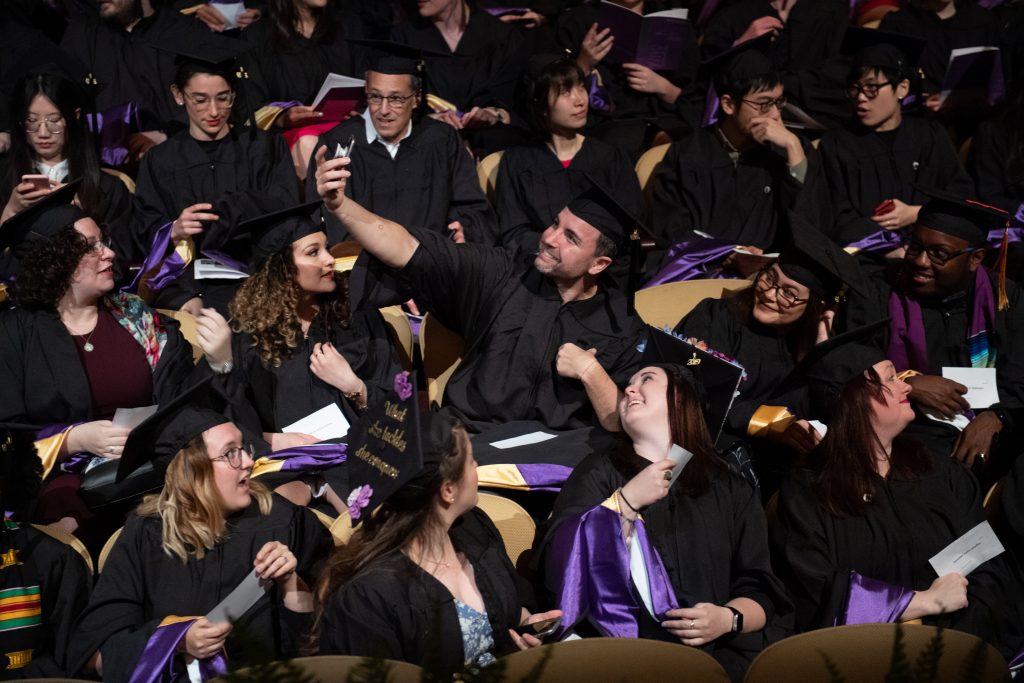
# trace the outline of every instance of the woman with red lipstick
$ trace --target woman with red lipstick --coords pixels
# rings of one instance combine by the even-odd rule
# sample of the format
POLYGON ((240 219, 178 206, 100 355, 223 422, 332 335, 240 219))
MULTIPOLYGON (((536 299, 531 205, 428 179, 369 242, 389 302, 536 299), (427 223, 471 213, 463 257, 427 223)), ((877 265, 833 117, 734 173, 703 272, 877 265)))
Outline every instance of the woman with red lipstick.
POLYGON ((959 161, 951 142, 943 127, 934 121, 903 115, 903 101, 916 91, 916 64, 924 42, 910 37, 868 29, 850 28, 843 46, 856 57, 848 77, 848 92, 857 120, 848 127, 830 132, 823 137, 820 151, 835 210, 833 226, 825 231, 842 246, 856 246, 866 254, 900 256, 900 230, 914 223, 925 198, 915 187, 944 188, 957 195, 968 196, 973 192, 972 182, 959 161))
POLYGON ((973 633, 993 643, 1009 660, 1023 646, 1019 569, 1006 554, 984 562, 966 577, 952 571, 938 576, 928 560, 985 519, 979 486, 971 474, 950 458, 934 456, 922 444, 902 433, 915 417, 908 399, 911 387, 899 378, 893 364, 876 349, 849 343, 828 350, 810 371, 818 406, 827 406, 828 433, 803 468, 795 469, 780 491, 778 521, 772 531, 773 555, 796 606, 798 630, 808 630, 836 625, 921 619, 926 623, 973 633))
POLYGON ((51 189, 71 180, 81 179, 77 197, 84 210, 106 228, 118 257, 118 265, 122 267, 130 260, 142 256, 141 245, 135 244, 129 229, 131 221, 131 196, 123 182, 101 170, 92 137, 83 112, 87 97, 68 77, 54 73, 37 73, 27 77, 16 86, 12 103, 11 120, 20 122, 11 130, 12 142, 9 162, 0 183, 0 201, 3 205, 1 222, 33 205, 51 191, 22 180, 26 175, 44 175, 48 177, 51 189))
POLYGON ((617 148, 582 133, 589 109, 586 76, 572 57, 546 53, 532 58, 527 66, 527 73, 521 85, 519 99, 537 139, 532 143, 510 147, 505 151, 499 167, 495 197, 495 205, 500 225, 500 243, 510 249, 533 253, 537 250, 540 234, 579 191, 572 185, 571 176, 587 173, 614 193, 616 199, 634 215, 640 215, 642 202, 638 180, 633 173, 623 172, 631 167, 628 156, 617 148))
MULTIPOLYGON (((135 199, 134 229, 138 240, 150 246, 145 271, 171 253, 180 242, 190 241, 194 258, 200 258, 205 234, 213 223, 224 222, 230 230, 250 208, 255 198, 268 208, 283 208, 295 202, 298 188, 286 147, 278 135, 241 128, 247 105, 237 88, 240 65, 235 59, 246 46, 237 40, 228 45, 165 46, 177 53, 175 82, 170 87, 177 104, 185 109, 190 126, 147 153, 140 168, 135 199)), ((181 276, 159 288, 150 285, 148 296, 156 307, 197 313, 204 306, 211 306, 226 314, 228 302, 237 288, 238 280, 195 279, 193 263, 187 264, 181 276)))

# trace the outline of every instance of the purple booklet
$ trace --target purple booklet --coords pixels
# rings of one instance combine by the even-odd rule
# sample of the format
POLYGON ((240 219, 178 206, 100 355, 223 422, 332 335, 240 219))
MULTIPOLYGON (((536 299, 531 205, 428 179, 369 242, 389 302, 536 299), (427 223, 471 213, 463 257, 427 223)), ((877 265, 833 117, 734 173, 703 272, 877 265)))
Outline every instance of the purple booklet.
POLYGON ((1005 86, 1002 69, 1000 48, 991 46, 979 46, 952 50, 946 74, 941 87, 941 109, 946 110, 998 104, 1005 96, 1005 86))
POLYGON ((312 104, 313 109, 323 113, 322 121, 342 121, 354 110, 365 97, 365 81, 341 75, 329 73, 312 104))
POLYGON ((680 67, 685 52, 689 51, 695 41, 692 25, 687 18, 689 12, 685 9, 664 10, 643 16, 607 0, 601 0, 597 23, 600 29, 611 28, 615 40, 607 59, 612 63, 638 63, 656 71, 671 71, 680 67))

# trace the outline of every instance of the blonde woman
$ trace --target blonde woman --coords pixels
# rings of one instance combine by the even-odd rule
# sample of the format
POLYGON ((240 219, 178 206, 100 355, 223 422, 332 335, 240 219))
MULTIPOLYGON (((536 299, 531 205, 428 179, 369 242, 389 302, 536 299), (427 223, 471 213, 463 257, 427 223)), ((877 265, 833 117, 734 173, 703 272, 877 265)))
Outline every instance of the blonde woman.
POLYGON ((251 445, 244 443, 241 431, 222 416, 211 411, 187 408, 164 429, 156 447, 166 442, 184 444, 168 464, 164 491, 146 498, 126 524, 107 561, 98 584, 78 626, 69 662, 71 671, 95 671, 108 680, 176 680, 187 675, 187 668, 198 666, 203 677, 223 671, 224 653, 239 653, 242 642, 252 642, 279 658, 294 654, 312 608, 310 566, 330 546, 324 529, 307 510, 293 505, 250 478, 253 462, 251 445), (254 570, 267 592, 234 623, 211 623, 204 617, 254 570))

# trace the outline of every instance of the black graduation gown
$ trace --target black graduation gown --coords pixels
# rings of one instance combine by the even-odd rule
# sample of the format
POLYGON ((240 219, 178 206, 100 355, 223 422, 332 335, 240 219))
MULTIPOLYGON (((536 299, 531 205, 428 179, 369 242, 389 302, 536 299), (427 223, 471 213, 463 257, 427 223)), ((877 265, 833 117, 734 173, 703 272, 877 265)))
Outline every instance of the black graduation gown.
POLYGON ((347 39, 364 37, 361 24, 356 17, 339 11, 334 16, 335 31, 329 36, 308 38, 293 32, 286 46, 278 46, 274 39, 272 26, 268 20, 256 21, 241 31, 241 37, 253 47, 246 57, 259 77, 246 84, 253 91, 249 97, 260 106, 275 102, 297 101, 310 106, 329 73, 363 78, 360 61, 347 39))
MULTIPOLYGON (((332 545, 326 528, 308 511, 274 494, 271 511, 264 517, 254 499, 247 509, 227 519, 227 535, 199 560, 192 554, 186 563, 162 549, 161 519, 130 516, 105 565, 85 611, 77 623, 69 657, 69 670, 77 673, 97 649, 101 652, 105 680, 128 681, 151 635, 166 616, 204 616, 218 604, 251 572, 256 554, 267 543, 275 540, 287 546, 296 556, 299 576, 310 586, 315 585, 315 565, 328 554, 332 545)), ((236 622, 226 646, 228 656, 237 658, 254 645, 278 658, 297 655, 310 615, 294 613, 284 607, 276 585, 236 622)), ((188 680, 180 656, 176 659, 174 680, 188 680)))
MULTIPOLYGON (((632 164, 649 145, 648 124, 652 124, 650 133, 658 129, 672 132, 687 129, 692 118, 685 122, 677 112, 693 104, 694 114, 702 104, 703 96, 697 92, 696 82, 699 53, 694 41, 677 69, 659 73, 683 91, 674 105, 665 104, 654 94, 639 92, 630 88, 626 71, 621 65, 605 60, 598 64, 597 70, 602 88, 613 104, 613 110, 609 112, 599 111, 592 106, 588 116, 588 130, 590 134, 618 147, 628 154, 632 164)), ((562 14, 555 28, 555 37, 559 51, 565 50, 578 54, 584 38, 591 25, 597 22, 599 11, 596 4, 587 2, 562 14)))
MULTIPOLYGON (((937 576, 927 560, 985 519, 977 482, 950 458, 935 458, 933 469, 914 481, 876 478, 873 499, 862 515, 843 517, 832 516, 820 509, 812 486, 814 474, 804 469, 795 469, 780 491, 777 522, 772 529, 773 558, 795 604, 798 630, 808 630, 832 626, 843 613, 848 595, 851 570, 869 578, 918 591, 926 590, 937 576)), ((1012 656, 1024 642, 1020 629, 1020 573, 1008 555, 1004 554, 981 565, 968 576, 968 607, 943 617, 925 617, 925 623, 967 631, 987 639, 999 648, 1004 656, 1012 656), (994 616, 996 632, 988 631, 994 616)))
MULTIPOLYGON (((350 155, 352 175, 344 192, 370 211, 406 226, 414 226, 448 235, 448 223, 457 220, 463 225, 467 241, 488 244, 496 242, 497 219, 480 186, 473 160, 453 127, 426 117, 414 119, 410 136, 402 141, 394 159, 379 140, 368 144, 364 118, 360 116, 343 122, 320 137, 317 148, 326 143, 331 156, 339 143, 345 147, 353 136, 356 146, 350 155)), ((333 214, 326 214, 328 242, 332 244, 348 239, 348 233, 333 214)), ((314 183, 307 183, 306 194, 308 200, 319 199, 314 183)), ((315 160, 311 159, 309 177, 313 177, 315 160)))
POLYGON ((823 137, 819 151, 831 195, 834 217, 829 236, 838 243, 844 246, 878 231, 880 226, 871 219, 875 208, 885 200, 895 198, 912 205, 921 205, 928 199, 916 187, 941 189, 957 196, 969 197, 973 195, 973 186, 960 162, 946 131, 935 121, 904 117, 899 127, 891 133, 879 134, 860 126, 832 130, 823 137))
MULTIPOLYGON (((693 606, 701 601, 721 605, 737 597, 749 598, 761 606, 767 618, 767 628, 755 633, 725 636, 701 648, 716 658, 735 680, 739 680, 750 661, 768 644, 783 637, 789 631, 792 609, 780 581, 773 575, 770 564, 765 516, 757 493, 745 480, 722 467, 711 474, 708 491, 698 496, 686 495, 678 486, 665 498, 644 509, 643 517, 647 535, 657 550, 681 607, 693 606)), ((579 464, 565 484, 556 500, 547 534, 539 549, 545 553, 559 525, 575 520, 585 512, 599 505, 650 463, 631 452, 626 463, 618 463, 606 453, 594 453, 579 464)), ((647 631, 641 630, 642 636, 675 642, 675 638, 648 618, 647 631)), ((550 573, 562 571, 545 559, 548 589, 556 585, 550 573)))
POLYGON ((37 587, 41 620, 40 624, 0 632, 0 679, 27 678, 60 678, 68 675, 65 660, 71 641, 73 623, 86 605, 92 581, 81 556, 71 547, 30 526, 21 526, 7 532, 6 538, 10 539, 6 550, 15 549, 19 564, 4 567, 0 572, 0 591, 37 587), (9 669, 9 654, 27 650, 31 652, 31 661, 21 668, 9 669))
POLYGON ((473 422, 506 422, 516 420, 537 420, 555 431, 590 426, 594 421, 593 410, 581 381, 560 377, 555 370, 555 357, 561 344, 571 342, 583 348, 598 348, 597 359, 617 384, 622 385, 639 368, 640 352, 636 349, 646 334, 640 318, 626 314, 626 299, 619 291, 602 285, 593 298, 564 304, 553 282, 531 267, 518 263, 503 249, 469 244, 457 245, 437 233, 420 234, 420 245, 405 268, 392 274, 375 261, 367 271, 367 290, 359 284, 353 285, 354 292, 366 292, 364 297, 353 295, 363 309, 405 302, 412 294, 424 308, 467 341, 463 359, 446 386, 444 403, 460 410, 473 422))
MULTIPOLYGON (((89 386, 72 338, 55 312, 12 309, 0 314, 0 384, 4 389, 0 394, 0 421, 35 425, 68 424, 93 420, 89 386)), ((177 321, 167 318, 159 318, 167 333, 167 343, 153 372, 154 404, 162 404, 193 384, 210 371, 207 363, 193 364, 192 350, 180 333, 177 321)))
POLYGON ((176 104, 169 90, 175 75, 174 54, 154 47, 162 42, 184 45, 210 39, 210 32, 189 18, 169 9, 159 9, 151 16, 140 20, 130 32, 114 27, 95 16, 81 16, 70 22, 60 46, 81 62, 102 86, 96 94, 96 107, 99 112, 133 101, 138 107, 140 129, 172 132, 188 125, 183 109, 176 104))
POLYGON ((593 177, 612 193, 616 200, 635 215, 642 214, 642 199, 638 180, 635 174, 630 172, 631 164, 626 154, 618 148, 591 137, 585 137, 581 147, 567 169, 545 143, 538 143, 510 147, 505 152, 499 165, 495 194, 495 206, 500 226, 500 244, 510 250, 525 253, 536 253, 540 235, 551 224, 554 218, 574 197, 577 191, 572 175, 586 173, 593 177))
POLYGON ((813 225, 824 225, 830 214, 827 189, 817 153, 806 141, 802 142, 808 165, 805 181, 801 183, 791 176, 784 156, 766 147, 757 146, 741 154, 735 166, 714 129, 697 129, 684 140, 672 144, 663 160, 656 168, 650 180, 650 213, 648 223, 652 228, 660 247, 668 248, 675 244, 695 238, 694 231, 699 231, 746 246, 755 246, 767 250, 775 244, 780 220, 790 208, 800 213, 813 225))
MULTIPOLYGON (((849 107, 844 88, 849 59, 838 54, 848 22, 849 4, 840 0, 808 0, 798 2, 793 6, 783 29, 767 50, 767 55, 779 71, 787 97, 826 125, 847 118, 849 107)), ((768 0, 741 0, 724 6, 710 18, 704 30, 701 48, 705 60, 731 47, 753 21, 763 16, 780 17, 768 0)))
MULTIPOLYGON (((395 550, 374 560, 361 572, 338 589, 325 604, 320 635, 320 655, 376 656, 423 665, 440 676, 440 680, 450 679, 453 672, 461 671, 464 665, 463 642, 454 598, 444 585, 413 562, 401 550, 395 550)), ((496 528, 482 511, 473 508, 462 516, 451 527, 449 534, 456 551, 463 553, 472 566, 477 587, 483 599, 495 645, 493 653, 498 657, 514 648, 507 630, 519 624, 522 603, 517 592, 516 574, 496 528)))
POLYGON ((994 205, 1015 215, 1024 200, 1024 164, 1018 163, 1016 170, 1009 167, 1009 152, 1008 143, 1010 126, 1019 126, 1019 121, 1011 120, 1012 115, 1008 112, 1002 116, 981 123, 973 139, 967 159, 967 168, 974 181, 978 199, 987 204, 994 205))
POLYGON ((314 344, 330 341, 367 386, 369 404, 392 386, 394 376, 401 371, 386 323, 378 310, 354 312, 349 328, 335 327, 330 336, 324 335, 314 320, 309 338, 303 339, 289 358, 283 358, 280 367, 268 367, 262 361, 258 350, 247 333, 235 333, 232 344, 235 363, 231 382, 238 382, 245 397, 245 404, 235 402, 232 407, 241 421, 257 432, 280 432, 282 428, 332 403, 336 403, 351 424, 359 415, 354 406, 340 391, 317 378, 308 367, 314 344))
POLYGON ((794 385, 784 381, 797 365, 789 340, 776 334, 772 328, 760 324, 752 319, 744 325, 737 303, 732 299, 705 299, 677 324, 675 332, 706 342, 709 347, 735 360, 743 366, 747 374, 727 416, 719 443, 727 446, 730 441, 748 440, 747 428, 756 410, 763 405, 788 406, 791 413, 803 417, 807 415, 808 401, 805 384, 794 385))
MULTIPOLYGON (((178 217, 184 208, 200 202, 210 203, 222 220, 236 221, 295 204, 299 194, 292 163, 282 137, 258 130, 254 139, 248 130, 235 129, 216 143, 212 155, 184 130, 148 152, 141 165, 134 201, 134 233, 148 253, 157 230, 178 217), (258 201, 258 209, 252 209, 254 199, 258 201)), ((176 309, 194 296, 205 296, 226 315, 226 305, 240 281, 194 280, 191 264, 179 279, 159 292, 155 300, 156 307, 176 309)), ((198 249, 202 249, 202 234, 193 240, 198 249)))
POLYGON ((888 14, 882 20, 879 29, 921 38, 927 42, 919 62, 920 69, 924 76, 922 86, 925 93, 938 93, 944 80, 952 49, 981 46, 998 46, 1000 38, 998 26, 992 13, 972 2, 956 0, 956 13, 948 19, 940 19, 935 12, 909 6, 888 14))

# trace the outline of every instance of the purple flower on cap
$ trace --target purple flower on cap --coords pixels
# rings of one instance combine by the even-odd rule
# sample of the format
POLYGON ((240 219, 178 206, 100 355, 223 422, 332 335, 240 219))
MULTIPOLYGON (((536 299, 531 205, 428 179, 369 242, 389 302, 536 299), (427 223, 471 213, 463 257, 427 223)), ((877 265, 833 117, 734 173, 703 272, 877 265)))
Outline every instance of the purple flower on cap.
POLYGON ((395 374, 394 383, 394 390, 402 401, 408 400, 411 396, 413 392, 413 388, 409 380, 409 372, 405 371, 395 374))
POLYGON ((371 499, 373 492, 372 487, 368 484, 353 489, 347 499, 347 505, 350 517, 353 519, 359 519, 361 515, 362 510, 367 507, 371 499))

